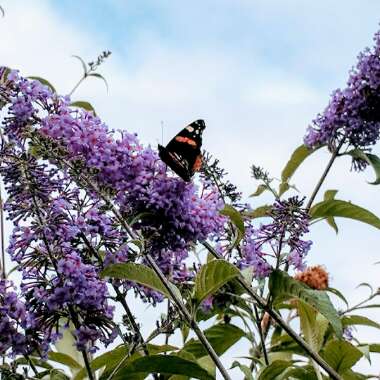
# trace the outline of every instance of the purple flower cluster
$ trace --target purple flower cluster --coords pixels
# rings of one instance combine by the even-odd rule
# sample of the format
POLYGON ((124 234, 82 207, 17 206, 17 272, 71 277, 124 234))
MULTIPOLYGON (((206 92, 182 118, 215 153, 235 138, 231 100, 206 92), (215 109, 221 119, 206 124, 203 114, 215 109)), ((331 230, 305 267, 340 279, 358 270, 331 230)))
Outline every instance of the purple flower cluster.
POLYGON ((242 258, 240 258, 238 262, 238 266, 242 269, 248 268, 252 268, 254 277, 258 279, 267 277, 271 271, 271 266, 266 260, 265 253, 260 249, 259 245, 256 241, 257 236, 257 232, 252 228, 247 228, 245 236, 242 242, 241 249, 242 258))
POLYGON ((343 139, 354 147, 369 150, 372 145, 379 139, 380 129, 380 31, 374 35, 375 46, 371 49, 368 48, 358 55, 358 63, 351 71, 346 88, 342 90, 338 89, 333 93, 329 104, 323 113, 318 116, 308 130, 304 140, 306 145, 310 147, 314 147, 327 144, 332 149, 343 139))
POLYGON ((18 71, 12 69, 9 73, 5 84, 0 86, 0 92, 2 92, 3 96, 9 103, 8 116, 4 122, 4 130, 6 134, 14 138, 18 137, 25 132, 25 130, 29 124, 33 123, 33 118, 39 113, 39 108, 35 107, 35 103, 37 102, 47 108, 51 107, 52 101, 55 98, 49 88, 36 80, 29 80, 19 76, 18 71))
POLYGON ((9 349, 12 355, 29 353, 32 349, 30 342, 26 338, 24 329, 28 326, 27 313, 24 303, 20 300, 11 283, 5 280, 0 280, 0 355, 6 354, 9 349))
POLYGON ((224 223, 224 217, 219 215, 219 211, 223 206, 218 193, 210 187, 204 189, 202 198, 198 196, 196 187, 177 178, 168 177, 166 173, 166 167, 158 157, 157 152, 149 148, 145 148, 139 144, 136 135, 123 132, 120 138, 116 138, 98 118, 86 111, 78 111, 74 112, 68 108, 61 107, 59 113, 50 115, 43 119, 41 133, 59 143, 67 149, 68 157, 71 161, 82 160, 88 168, 92 170, 98 183, 112 190, 115 195, 115 200, 124 214, 134 217, 141 214, 145 216, 138 225, 144 233, 153 236, 160 236, 154 242, 154 249, 168 249, 172 250, 188 248, 189 244, 204 240, 211 234, 218 232, 224 223))
MULTIPOLYGON (((21 291, 30 324, 40 339, 40 351, 45 353, 62 332, 62 319, 76 326, 77 349, 95 349, 98 340, 107 344, 116 336, 112 321, 113 309, 108 302, 109 295, 106 282, 99 278, 98 272, 108 264, 130 261, 139 262, 145 261, 130 245, 131 239, 120 220, 120 215, 144 236, 148 248, 162 270, 174 282, 180 284, 192 278, 193 272, 188 270, 185 261, 193 245, 216 235, 223 227, 226 218, 218 213, 223 206, 217 191, 207 183, 203 183, 200 190, 193 184, 188 184, 177 178, 168 176, 166 167, 152 148, 141 146, 135 134, 111 132, 103 122, 91 112, 71 108, 69 99, 56 95, 37 81, 30 81, 20 77, 16 71, 11 71, 6 80, 0 79, 0 91, 7 104, 0 154, 0 172, 4 179, 8 198, 5 206, 8 216, 15 223, 8 249, 11 258, 18 263, 23 276, 21 291), (114 214, 111 204, 118 209, 118 214, 114 214)), ((145 300, 155 303, 162 301, 162 296, 151 290, 130 282, 114 281, 113 286, 123 285, 125 291, 132 288, 145 300)), ((0 78, 6 72, 2 68, 0 78)))
POLYGON ((241 249, 241 256, 238 260, 238 264, 241 268, 252 267, 256 278, 263 278, 269 275, 272 268, 268 261, 272 257, 276 258, 279 264, 286 262, 290 265, 299 270, 303 269, 305 265, 304 259, 310 249, 312 242, 300 239, 304 234, 308 232, 309 220, 308 213, 302 208, 303 200, 299 200, 298 197, 292 197, 287 200, 277 200, 272 207, 271 215, 272 223, 262 225, 257 229, 250 227, 246 228, 246 234, 242 242, 241 249))
MULTIPOLYGON (((189 278, 191 274, 185 270, 184 260, 188 255, 187 251, 195 242, 205 240, 222 229, 225 218, 218 213, 223 204, 217 191, 208 185, 203 185, 202 196, 198 196, 196 186, 186 183, 180 179, 167 176, 165 166, 159 158, 156 152, 149 147, 145 148, 138 142, 136 135, 122 132, 118 138, 94 115, 85 111, 73 111, 63 104, 57 113, 49 115, 42 120, 41 133, 52 141, 57 142, 66 149, 69 162, 83 162, 82 172, 87 170, 101 188, 107 189, 125 217, 131 219, 137 218, 134 227, 142 232, 144 236, 149 238, 151 252, 164 273, 170 275, 173 280, 189 278)), ((116 262, 108 254, 106 262, 116 262)), ((160 300, 161 296, 157 294, 154 300, 160 300)), ((146 289, 148 297, 152 293, 146 289)), ((123 255, 126 261, 129 255, 123 255)), ((116 261, 120 261, 120 256, 116 261)))
POLYGON ((115 331, 112 325, 113 308, 107 303, 108 293, 106 283, 98 277, 98 266, 79 238, 84 238, 89 245, 96 244, 97 237, 101 232, 105 243, 110 244, 117 232, 111 231, 110 222, 106 215, 102 214, 93 206, 79 218, 74 216, 78 202, 79 190, 69 187, 68 179, 57 176, 48 176, 53 173, 44 166, 37 166, 34 160, 25 160, 20 163, 12 156, 3 162, 1 170, 7 180, 10 193, 5 207, 13 218, 15 225, 8 249, 11 258, 20 264, 23 274, 22 293, 26 301, 25 305, 31 317, 31 322, 42 337, 41 351, 46 352, 50 343, 55 341, 62 326, 60 322, 62 318, 73 322, 79 335, 79 328, 86 328, 86 332, 92 329, 91 340, 85 342, 84 337, 77 341, 77 346, 80 350, 87 344, 91 349, 95 347, 95 340, 99 339, 106 344, 113 339, 115 331), (25 168, 22 172, 12 171, 12 167, 17 167, 17 162, 25 168), (24 203, 28 207, 20 207, 24 203))

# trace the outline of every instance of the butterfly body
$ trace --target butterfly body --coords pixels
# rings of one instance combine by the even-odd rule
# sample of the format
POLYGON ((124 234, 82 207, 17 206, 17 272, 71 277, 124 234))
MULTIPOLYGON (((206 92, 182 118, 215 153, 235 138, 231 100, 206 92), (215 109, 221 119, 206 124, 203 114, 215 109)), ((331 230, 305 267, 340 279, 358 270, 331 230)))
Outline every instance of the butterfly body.
POLYGON ((202 133, 206 126, 205 125, 204 120, 199 119, 191 123, 178 133, 166 146, 158 145, 159 155, 162 161, 168 165, 172 170, 186 182, 190 182, 194 173, 200 169, 202 162, 201 148, 202 142, 202 133))

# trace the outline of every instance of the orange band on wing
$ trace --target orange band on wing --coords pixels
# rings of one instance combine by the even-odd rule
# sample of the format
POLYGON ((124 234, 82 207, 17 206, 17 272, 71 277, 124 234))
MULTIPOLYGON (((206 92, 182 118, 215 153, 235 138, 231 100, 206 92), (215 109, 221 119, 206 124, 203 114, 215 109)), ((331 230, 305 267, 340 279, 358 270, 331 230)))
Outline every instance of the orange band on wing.
POLYGON ((196 141, 193 140, 189 138, 180 136, 176 136, 178 137, 175 137, 175 140, 181 143, 185 143, 194 147, 198 146, 197 145, 196 141))
POLYGON ((194 173, 195 171, 199 171, 201 169, 202 165, 202 155, 198 155, 194 163, 193 168, 194 173))

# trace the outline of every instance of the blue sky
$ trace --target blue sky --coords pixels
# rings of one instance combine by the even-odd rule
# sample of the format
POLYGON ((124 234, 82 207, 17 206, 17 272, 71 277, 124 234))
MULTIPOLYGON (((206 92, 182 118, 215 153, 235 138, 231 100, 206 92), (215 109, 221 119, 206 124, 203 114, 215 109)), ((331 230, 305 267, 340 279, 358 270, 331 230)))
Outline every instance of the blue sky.
MULTIPOLYGON (((376 0, 324 0, 317 2, 298 0, 196 0, 191 2, 142 0, 127 1, 109 0, 59 1, 37 0, 32 2, 19 0, 2 0, 7 17, 0 20, 0 63, 18 68, 26 75, 40 75, 53 82, 61 93, 68 93, 80 75, 80 66, 70 55, 80 55, 87 61, 94 59, 102 50, 109 49, 114 53, 101 69, 111 86, 108 94, 101 82, 88 80, 73 97, 92 101, 99 115, 113 128, 139 132, 140 140, 154 145, 161 140, 161 121, 164 122, 165 142, 189 121, 202 117, 207 123, 204 139, 204 147, 218 157, 230 173, 230 177, 248 196, 258 185, 248 176, 251 163, 262 165, 277 178, 294 148, 301 143, 307 124, 326 106, 330 92, 343 85, 359 51, 372 43, 372 37, 380 23, 380 2, 376 0)), ((309 259, 309 264, 324 264, 332 274, 332 285, 346 292, 353 303, 365 294, 365 289, 354 290, 359 282, 372 282, 375 288, 379 286, 379 267, 372 264, 380 259, 380 235, 378 231, 355 222, 337 221, 342 230, 337 237, 325 224, 315 224, 310 235, 314 242, 309 259)), ((370 171, 360 175, 350 172, 350 161, 342 158, 335 165, 322 190, 340 189, 338 196, 368 208, 380 216, 379 188, 366 184, 373 177, 370 171)), ((302 195, 310 194, 329 157, 328 152, 320 151, 310 158, 293 178, 302 195)), ((362 328, 359 333, 363 341, 380 341, 380 335, 377 331, 362 328)), ((252 200, 253 207, 269 202, 270 197, 252 200)), ((374 363, 373 370, 380 371, 380 366, 374 363)), ((380 316, 374 312, 372 316, 380 321, 380 316)), ((360 368, 368 368, 363 360, 360 368)))

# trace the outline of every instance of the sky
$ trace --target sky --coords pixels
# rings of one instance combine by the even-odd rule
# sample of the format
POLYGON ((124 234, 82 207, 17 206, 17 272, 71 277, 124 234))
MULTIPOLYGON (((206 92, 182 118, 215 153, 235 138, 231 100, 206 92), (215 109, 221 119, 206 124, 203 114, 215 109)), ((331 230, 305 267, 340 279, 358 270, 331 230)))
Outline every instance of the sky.
MULTIPOLYGON (((164 124, 164 143, 187 124, 198 118, 205 119, 207 126, 204 136, 204 148, 220 159, 230 178, 248 197, 258 185, 250 176, 250 166, 254 164, 262 166, 277 178, 293 150, 301 144, 306 128, 315 116, 324 109, 333 90, 344 85, 360 50, 372 44, 372 36, 379 27, 380 5, 379 0, 322 0, 315 2, 300 0, 196 0, 189 2, 161 0, 122 0, 42 1, 0 0, 6 14, 0 21, 0 64, 20 69, 23 75, 37 75, 48 79, 61 94, 69 93, 81 75, 81 64, 71 56, 79 55, 86 61, 94 60, 102 50, 112 50, 112 55, 100 69, 110 85, 108 93, 102 82, 94 79, 87 80, 74 95, 74 100, 89 100, 104 121, 112 128, 136 132, 145 144, 155 145, 161 141, 161 124, 164 124)), ((370 282, 376 290, 379 286, 379 266, 374 265, 380 258, 380 232, 373 228, 353 221, 337 220, 340 230, 338 236, 324 222, 314 225, 309 236, 314 242, 307 263, 324 265, 331 274, 331 285, 343 291, 351 303, 359 302, 366 294, 367 289, 355 287, 362 282, 370 282)), ((337 198, 351 201, 380 215, 379 187, 367 184, 374 177, 370 170, 362 174, 351 172, 349 159, 339 158, 323 186, 319 200, 326 189, 339 189, 337 198)), ((330 157, 326 150, 321 150, 307 160, 293 178, 301 194, 309 196, 330 157)), ((359 328, 356 335, 364 342, 380 342, 380 332, 372 328, 359 328)), ((270 201, 269 196, 249 200, 254 208, 270 201)), ((374 355, 371 372, 380 372, 379 356, 374 355)), ((141 320, 146 332, 150 330, 149 320, 142 313, 141 320)), ((369 371, 369 364, 363 359, 356 368, 369 371)), ((369 315, 380 322, 380 314, 373 310, 369 315)), ((231 351, 226 360, 232 360, 236 353, 231 351)), ((240 374, 233 372, 236 380, 240 374)))

